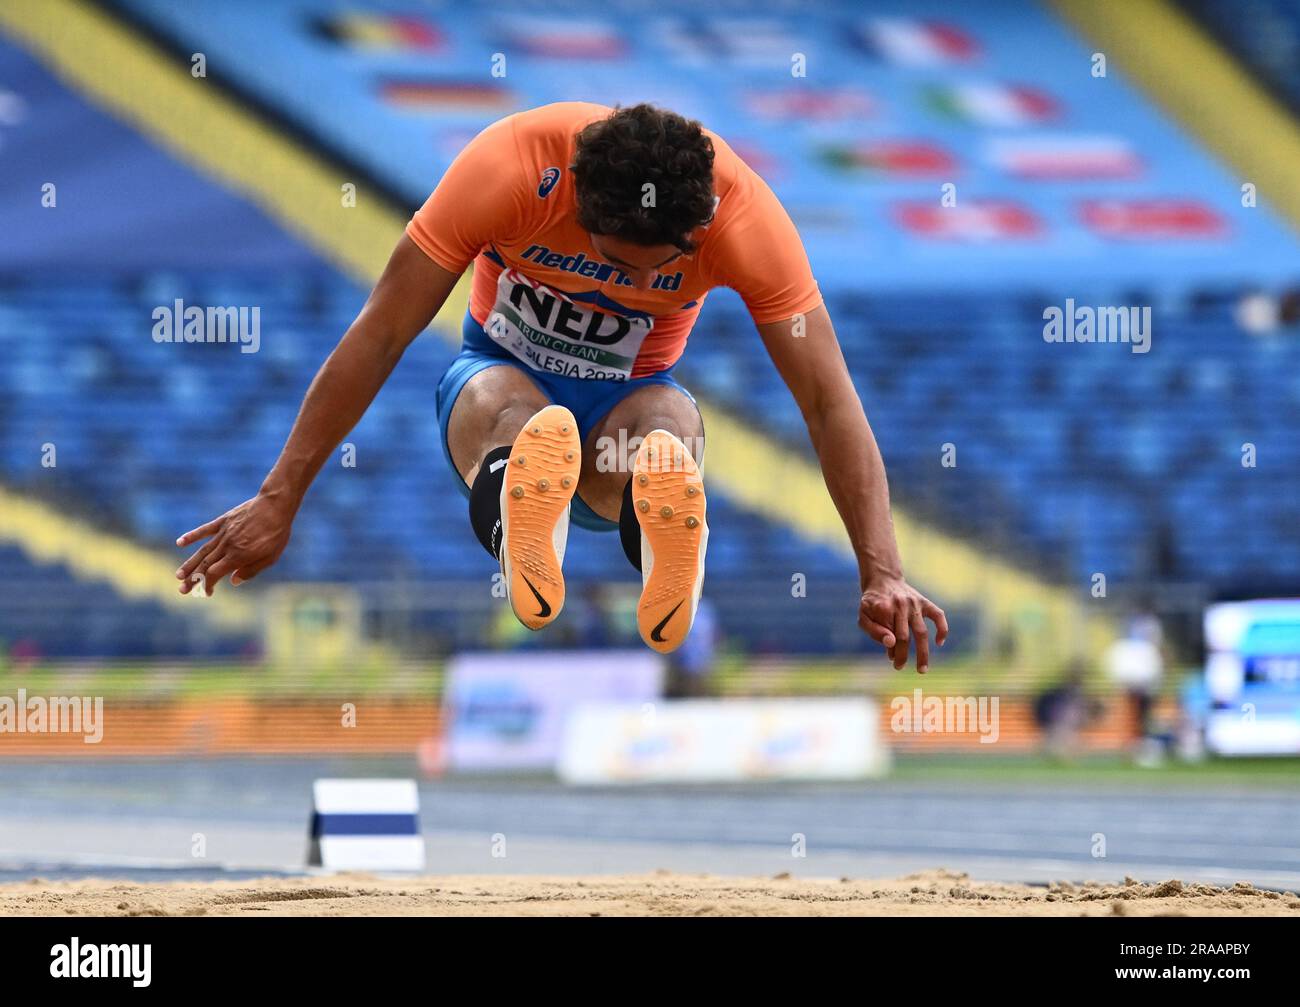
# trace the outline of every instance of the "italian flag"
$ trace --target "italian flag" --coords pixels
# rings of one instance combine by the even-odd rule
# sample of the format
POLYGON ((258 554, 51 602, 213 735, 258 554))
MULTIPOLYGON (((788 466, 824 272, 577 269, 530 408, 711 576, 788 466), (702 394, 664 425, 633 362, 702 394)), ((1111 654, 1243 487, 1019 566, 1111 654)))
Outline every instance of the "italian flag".
POLYGON ((883 17, 869 20, 861 27, 861 37, 869 51, 888 62, 910 66, 929 66, 968 61, 978 56, 978 46, 969 36, 953 26, 936 21, 901 18, 883 17))
POLYGON ((924 141, 890 140, 868 142, 852 147, 831 147, 823 150, 823 160, 832 167, 842 169, 864 169, 905 176, 926 176, 940 174, 950 174, 956 170, 956 161, 943 149, 924 141))
POLYGON ((930 105, 942 114, 968 123, 985 126, 1021 126, 1043 123, 1056 117, 1059 111, 1057 104, 1050 96, 1031 88, 1021 86, 986 83, 970 83, 951 87, 933 87, 928 90, 927 97, 930 105))

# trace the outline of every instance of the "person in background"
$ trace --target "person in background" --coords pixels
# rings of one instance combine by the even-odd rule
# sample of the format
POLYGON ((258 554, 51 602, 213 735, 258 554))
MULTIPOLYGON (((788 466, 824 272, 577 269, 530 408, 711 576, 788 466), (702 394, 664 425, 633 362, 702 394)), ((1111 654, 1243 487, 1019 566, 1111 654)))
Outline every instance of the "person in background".
POLYGON ((1098 715, 1097 704, 1087 696, 1084 690, 1086 667, 1082 661, 1076 660, 1070 664, 1062 681, 1046 689, 1036 697, 1034 705, 1034 719, 1043 737, 1044 748, 1050 756, 1064 760, 1072 759, 1078 753, 1080 732, 1098 715))
POLYGON ((688 698, 706 696, 713 692, 712 676, 715 670, 717 649, 720 641, 720 633, 715 607, 707 597, 702 597, 696 615, 693 631, 683 644, 670 656, 665 698, 688 698))
POLYGON ((600 582, 590 582, 583 589, 575 626, 576 645, 583 649, 602 649, 617 646, 619 642, 616 631, 613 626, 607 592, 600 582))
POLYGON ((1159 762, 1159 753, 1151 743, 1152 712, 1164 673, 1163 634, 1158 617, 1148 610, 1142 610, 1130 619, 1124 637, 1112 643, 1104 655, 1103 664, 1111 680, 1126 691, 1135 735, 1133 740, 1139 762, 1145 764, 1159 762))

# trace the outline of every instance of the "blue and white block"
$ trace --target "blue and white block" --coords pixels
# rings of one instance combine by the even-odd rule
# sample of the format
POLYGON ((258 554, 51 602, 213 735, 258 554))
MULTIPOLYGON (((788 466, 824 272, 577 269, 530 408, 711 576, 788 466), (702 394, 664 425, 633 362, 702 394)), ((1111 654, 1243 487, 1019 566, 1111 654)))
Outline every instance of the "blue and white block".
POLYGON ((418 794, 415 781, 388 779, 319 779, 314 782, 309 865, 335 871, 358 870, 405 872, 425 870, 425 848, 418 821, 418 794))

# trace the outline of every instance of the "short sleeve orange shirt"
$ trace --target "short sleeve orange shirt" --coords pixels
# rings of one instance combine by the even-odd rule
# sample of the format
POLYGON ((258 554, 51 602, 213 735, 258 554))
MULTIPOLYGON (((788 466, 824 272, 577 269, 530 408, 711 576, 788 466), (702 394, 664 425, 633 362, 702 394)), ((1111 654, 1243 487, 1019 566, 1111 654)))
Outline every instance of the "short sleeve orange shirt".
POLYGON ((673 261, 648 289, 637 290, 618 268, 601 260, 578 222, 571 170, 577 132, 613 111, 607 106, 566 101, 511 115, 486 128, 455 159, 426 203, 414 214, 405 231, 440 266, 456 274, 475 264, 469 312, 482 325, 492 312, 502 271, 510 270, 573 299, 599 305, 602 310, 651 318, 652 326, 637 351, 629 376, 636 378, 662 371, 678 361, 708 291, 725 285, 738 291, 757 324, 779 321, 811 311, 823 303, 801 241, 792 221, 766 183, 715 134, 708 133, 715 147, 714 188, 718 203, 713 221, 695 233, 696 251, 673 261))

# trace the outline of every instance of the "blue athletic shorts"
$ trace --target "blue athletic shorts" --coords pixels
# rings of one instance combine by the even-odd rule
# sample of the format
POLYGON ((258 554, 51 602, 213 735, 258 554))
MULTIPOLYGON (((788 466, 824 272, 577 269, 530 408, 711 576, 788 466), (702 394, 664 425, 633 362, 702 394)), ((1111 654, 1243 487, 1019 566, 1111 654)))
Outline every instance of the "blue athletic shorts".
MULTIPOLYGON (((467 311, 464 321, 462 349, 440 380, 436 391, 436 405, 444 454, 462 494, 469 498, 469 489, 453 463, 447 439, 450 416, 457 398, 467 382, 480 371, 495 366, 511 366, 528 376, 552 402, 567 407, 575 415, 584 444, 590 431, 624 398, 639 388, 652 385, 667 385, 678 390, 694 404, 694 397, 672 377, 672 368, 645 377, 623 381, 606 381, 571 378, 534 370, 494 342, 467 311)), ((617 529, 617 523, 600 517, 575 493, 572 504, 571 519, 576 525, 592 530, 608 531, 617 529)))

